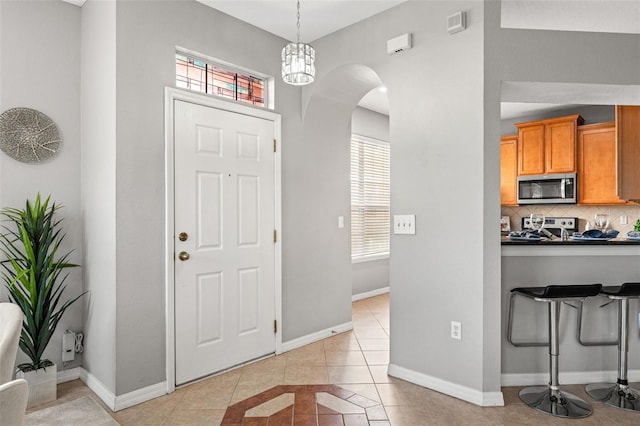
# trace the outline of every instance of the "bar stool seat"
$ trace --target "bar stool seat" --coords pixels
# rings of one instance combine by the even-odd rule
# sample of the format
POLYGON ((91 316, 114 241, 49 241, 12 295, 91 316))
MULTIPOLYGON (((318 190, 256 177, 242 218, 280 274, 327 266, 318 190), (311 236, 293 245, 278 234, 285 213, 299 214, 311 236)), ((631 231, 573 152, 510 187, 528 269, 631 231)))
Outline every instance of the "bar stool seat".
POLYGON ((620 286, 610 286, 602 287, 600 294, 618 302, 618 376, 617 383, 602 383, 590 384, 586 386, 586 391, 589 396, 610 406, 631 411, 640 411, 640 392, 628 386, 627 374, 628 364, 629 299, 640 299, 640 283, 635 283, 624 283, 620 286))
MULTIPOLYGON (((561 302, 568 301, 582 301, 586 298, 598 295, 603 284, 587 284, 583 285, 551 285, 544 287, 522 287, 511 289, 512 302, 514 295, 520 295, 536 301, 549 303, 549 342, 550 380, 548 386, 535 386, 522 389, 519 394, 521 401, 538 411, 558 417, 571 418, 579 418, 589 416, 592 412, 590 405, 582 399, 570 393, 560 390, 558 380, 559 332, 559 317, 561 302)), ((509 317, 513 316, 511 310, 512 303, 510 303, 509 317)), ((507 334, 511 335, 511 320, 507 334)), ((530 344, 534 346, 539 344, 530 344)))

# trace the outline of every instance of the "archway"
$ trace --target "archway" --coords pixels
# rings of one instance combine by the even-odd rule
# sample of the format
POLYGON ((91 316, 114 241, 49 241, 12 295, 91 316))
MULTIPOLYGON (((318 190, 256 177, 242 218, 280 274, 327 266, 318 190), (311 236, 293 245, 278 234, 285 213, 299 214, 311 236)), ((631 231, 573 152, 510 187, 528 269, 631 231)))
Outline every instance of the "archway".
MULTIPOLYGON (((336 261, 344 275, 343 285, 347 288, 340 290, 345 305, 353 301, 389 292, 389 254, 371 257, 362 262, 353 261, 351 247, 352 220, 351 215, 351 190, 350 183, 352 134, 356 132, 361 136, 390 143, 388 114, 384 115, 358 106, 363 97, 383 86, 381 79, 373 69, 364 65, 351 64, 339 67, 322 76, 309 89, 311 90, 303 112, 303 144, 315 146, 311 149, 317 152, 318 160, 327 165, 331 172, 323 175, 323 183, 315 182, 315 187, 330 191, 335 194, 334 205, 324 207, 335 210, 335 217, 327 219, 334 222, 336 227, 344 226, 331 242, 327 241, 327 245, 332 252, 339 252, 342 259, 336 261)), ((379 325, 388 336, 389 327, 388 302, 379 325)), ((383 99, 388 103, 386 92, 383 99)), ((387 225, 391 221, 387 217, 387 225)))

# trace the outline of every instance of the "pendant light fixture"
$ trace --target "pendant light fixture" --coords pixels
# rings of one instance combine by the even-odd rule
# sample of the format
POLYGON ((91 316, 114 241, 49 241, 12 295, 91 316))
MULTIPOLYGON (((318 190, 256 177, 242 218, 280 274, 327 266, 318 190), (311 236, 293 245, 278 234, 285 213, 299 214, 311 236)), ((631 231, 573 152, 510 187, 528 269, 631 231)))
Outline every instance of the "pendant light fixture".
POLYGON ((305 85, 313 82, 315 77, 315 50, 311 45, 300 42, 300 0, 297 0, 297 43, 288 43, 282 50, 282 77, 285 83, 293 85, 305 85))

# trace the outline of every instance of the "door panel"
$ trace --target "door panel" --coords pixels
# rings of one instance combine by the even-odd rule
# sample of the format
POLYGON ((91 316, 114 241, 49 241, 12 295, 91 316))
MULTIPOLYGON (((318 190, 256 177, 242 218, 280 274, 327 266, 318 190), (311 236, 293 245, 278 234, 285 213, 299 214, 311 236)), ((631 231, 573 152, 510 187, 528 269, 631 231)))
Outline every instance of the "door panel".
POLYGON ((273 121, 175 100, 174 134, 175 146, 175 234, 186 232, 190 237, 185 241, 175 240, 175 286, 176 384, 181 384, 265 355, 275 352, 275 335, 273 329, 275 314, 275 245, 273 239, 275 224, 275 158, 272 147, 275 129, 273 121))
POLYGON ((197 313, 197 334, 198 338, 197 343, 200 346, 215 342, 220 340, 222 336, 222 319, 221 317, 223 300, 222 299, 222 273, 213 273, 202 275, 197 277, 198 292, 197 297, 198 308, 197 313))
POLYGON ((260 215, 259 207, 260 181, 258 176, 238 176, 238 194, 239 222, 238 233, 240 246, 259 245, 259 237, 260 215))
POLYGON ((220 173, 197 173, 197 201, 198 205, 196 209, 198 228, 198 249, 211 248, 209 249, 221 248, 222 222, 221 206, 223 205, 222 196, 222 177, 220 173))
POLYGON ((259 281, 260 271, 256 268, 250 268, 238 272, 239 278, 240 304, 238 310, 240 319, 239 332, 243 334, 259 330, 260 306, 260 286, 259 281))

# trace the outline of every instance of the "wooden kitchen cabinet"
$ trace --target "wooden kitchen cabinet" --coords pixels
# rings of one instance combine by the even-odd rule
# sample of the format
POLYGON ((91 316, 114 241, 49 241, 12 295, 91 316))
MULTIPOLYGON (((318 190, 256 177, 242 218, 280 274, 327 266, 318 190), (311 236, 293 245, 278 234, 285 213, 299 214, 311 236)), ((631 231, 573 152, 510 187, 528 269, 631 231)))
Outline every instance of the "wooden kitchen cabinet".
POLYGON ((618 147, 618 196, 624 200, 631 200, 635 201, 640 200, 640 106, 616 106, 616 119, 615 130, 618 147))
POLYGON ((603 205, 626 204, 626 202, 618 197, 617 190, 617 146, 615 134, 615 122, 608 122, 582 126, 578 126, 578 204, 587 205, 603 205))
POLYGON ((518 133, 518 175, 528 175, 577 172, 576 162, 577 128, 583 121, 582 116, 576 115, 565 116, 529 122, 517 123, 518 133))
POLYGON ((500 177, 501 206, 513 206, 517 205, 517 192, 518 150, 517 145, 518 139, 518 135, 510 135, 501 137, 500 177))

